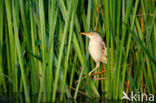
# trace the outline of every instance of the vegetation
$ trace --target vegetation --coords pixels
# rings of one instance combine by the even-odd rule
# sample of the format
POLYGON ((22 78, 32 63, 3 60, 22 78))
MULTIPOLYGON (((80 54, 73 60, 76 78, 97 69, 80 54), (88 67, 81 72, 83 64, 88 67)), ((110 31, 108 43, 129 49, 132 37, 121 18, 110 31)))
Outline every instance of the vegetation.
POLYGON ((0 0, 0 96, 4 95, 10 96, 14 93, 19 93, 17 98, 21 101, 22 93, 24 96, 24 101, 28 102, 32 101, 32 96, 37 95, 38 102, 55 102, 58 97, 62 101, 67 97, 77 99, 78 95, 81 94, 91 98, 101 97, 105 93, 104 97, 107 99, 115 99, 113 100, 121 99, 124 90, 128 94, 132 91, 136 92, 156 94, 156 68, 156 20, 155 22, 156 15, 155 0, 75 0, 4 0, 0 0), (88 50, 88 45, 89 39, 86 37, 79 34, 81 32, 87 32, 90 31, 97 31, 103 38, 107 47, 108 65, 103 65, 102 63, 95 76, 89 76, 88 72, 96 66, 93 60, 89 55, 88 50), (103 80, 95 80, 101 78, 103 80))

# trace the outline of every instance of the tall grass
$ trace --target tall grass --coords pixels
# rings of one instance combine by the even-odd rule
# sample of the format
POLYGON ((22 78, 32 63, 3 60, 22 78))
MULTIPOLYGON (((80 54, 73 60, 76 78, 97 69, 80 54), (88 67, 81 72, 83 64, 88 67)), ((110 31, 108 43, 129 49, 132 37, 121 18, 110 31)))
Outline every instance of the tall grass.
POLYGON ((45 1, 41 0, 1 0, 0 3, 0 87, 1 95, 5 94, 5 95, 10 96, 14 93, 19 93, 20 101, 23 93, 25 98, 23 101, 28 102, 32 102, 32 97, 37 95, 38 102, 56 102, 57 100, 64 101, 66 97, 77 99, 79 94, 79 93, 89 97, 89 98, 102 97, 103 93, 106 99, 121 99, 124 91, 129 94, 130 90, 136 92, 147 93, 151 93, 155 94, 156 84, 156 69, 156 46, 155 48, 156 40, 156 24, 155 20, 156 16, 155 0, 97 0, 49 0, 45 1), (87 73, 96 66, 88 51, 89 38, 80 35, 79 32, 95 31, 96 29, 106 43, 107 49, 107 56, 108 64, 99 67, 98 71, 105 70, 109 71, 93 77, 96 78, 101 78, 105 77, 108 79, 97 81, 92 79, 87 73), (87 77, 84 80, 83 77, 87 77))

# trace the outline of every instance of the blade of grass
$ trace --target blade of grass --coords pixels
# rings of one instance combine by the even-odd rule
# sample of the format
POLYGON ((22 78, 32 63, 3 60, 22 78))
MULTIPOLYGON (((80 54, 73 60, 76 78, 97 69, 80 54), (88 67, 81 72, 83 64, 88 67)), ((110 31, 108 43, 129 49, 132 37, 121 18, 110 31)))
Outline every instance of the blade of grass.
POLYGON ((20 10, 22 23, 23 24, 24 30, 23 34, 25 38, 24 39, 25 44, 28 49, 30 50, 30 46, 29 48, 30 43, 26 41, 28 41, 29 40, 27 26, 26 19, 26 15, 24 9, 25 4, 24 6, 23 1, 23 0, 20 0, 20 10))
POLYGON ((48 102, 50 101, 51 97, 52 88, 50 87, 52 87, 53 77, 53 71, 51 70, 55 69, 53 67, 53 61, 54 47, 54 34, 56 26, 58 13, 58 9, 59 8, 55 9, 56 4, 54 0, 52 2, 50 16, 51 14, 49 24, 50 25, 49 34, 49 46, 48 55, 50 55, 46 57, 48 57, 48 61, 47 74, 47 94, 48 102))
MULTIPOLYGON (((92 0, 89 0, 88 3, 87 16, 87 32, 90 31, 91 19, 91 12, 92 8, 91 10, 92 2, 92 0)), ((86 44, 85 42, 86 46, 86 52, 88 52, 88 49, 89 39, 90 38, 86 37, 86 44)))
POLYGON ((19 39, 18 35, 18 31, 16 17, 16 12, 14 6, 13 9, 13 21, 15 36, 15 42, 18 56, 19 60, 20 67, 22 79, 24 85, 24 89, 26 100, 26 102, 30 102, 29 92, 28 89, 26 81, 25 72, 24 71, 23 60, 21 54, 21 48, 19 39))
MULTIPOLYGON (((120 22, 121 18, 120 20, 121 12, 121 2, 122 4, 121 0, 119 0, 117 3, 118 7, 117 5, 117 22, 116 33, 117 37, 116 48, 119 48, 119 44, 118 46, 119 42, 119 38, 120 26, 120 22)), ((123 0, 123 1, 124 1, 125 0, 123 0)), ((122 8, 122 10, 123 10, 123 9, 122 8)), ((124 17, 123 16, 123 18, 124 18, 124 17)))
MULTIPOLYGON (((14 44, 14 40, 12 26, 12 18, 11 13, 12 15, 11 10, 11 4, 9 0, 5 0, 5 4, 7 17, 8 30, 9 32, 8 31, 9 35, 9 43, 8 48, 10 48, 9 52, 8 50, 10 57, 9 55, 10 61, 10 63, 11 65, 9 69, 10 69, 10 72, 12 71, 15 66, 15 60, 16 62, 15 58, 16 60, 15 56, 15 52, 16 50, 14 45, 12 44, 14 44)), ((18 84, 17 83, 15 79, 17 75, 15 75, 11 77, 13 78, 13 79, 16 83, 14 84, 18 84)), ((13 90, 17 91, 16 90, 15 87, 13 90)), ((10 74, 12 73, 8 73, 10 74)))
POLYGON ((13 85, 16 89, 19 99, 20 102, 22 102, 20 92, 19 93, 18 88, 12 79, 6 75, 1 73, 0 71, 0 75, 8 79, 13 85))
POLYGON ((46 43, 45 28, 45 22, 44 11, 43 0, 39 0, 39 7, 40 21, 41 33, 41 37, 42 45, 41 43, 42 53, 42 61, 43 59, 42 67, 43 73, 42 71, 42 76, 40 84, 40 87, 38 99, 38 103, 40 103, 42 92, 43 94, 43 100, 45 97, 46 89, 43 89, 43 87, 46 87, 45 80, 46 65, 46 58, 47 60, 46 55, 46 43))
POLYGON ((109 0, 105 0, 104 4, 105 12, 105 18, 106 32, 106 38, 107 52, 107 62, 108 76, 108 85, 107 98, 111 99, 112 97, 111 84, 111 77, 110 64, 110 60, 109 47, 109 38, 110 34, 109 27, 109 9, 108 4, 109 6, 108 1, 109 0))
POLYGON ((65 25, 64 32, 63 32, 61 45, 59 49, 58 64, 57 68, 56 69, 55 79, 54 86, 53 94, 52 98, 52 102, 54 102, 56 98, 56 94, 57 86, 58 82, 57 84, 58 80, 58 76, 61 62, 62 55, 64 47, 66 35, 67 34, 69 25, 71 13, 72 12, 73 4, 74 3, 73 0, 71 0, 69 6, 68 13, 68 17, 65 21, 65 25))
MULTIPOLYGON (((3 53, 2 55, 3 47, 3 23, 4 17, 3 19, 4 14, 3 11, 4 11, 3 7, 4 9, 3 4, 4 6, 4 1, 2 0, 0 2, 0 73, 4 74, 3 68, 4 70, 3 65, 3 61, 2 63, 3 56, 2 58, 3 53)), ((5 79, 3 76, 0 76, 0 86, 3 85, 4 91, 6 94, 7 90, 5 79)))
MULTIPOLYGON (((9 40, 7 39, 9 39, 7 27, 7 20, 5 20, 5 30, 6 36, 5 40, 6 46, 6 54, 7 58, 6 56, 7 60, 7 64, 8 70, 7 69, 8 75, 8 77, 9 75, 11 79, 11 63, 9 51, 9 40)), ((9 85, 9 94, 11 94, 11 89, 12 91, 11 85, 9 85)), ((11 82, 7 83, 10 84, 10 83, 11 82)))
MULTIPOLYGON (((0 8, 1 6, 0 11, 0 73, 3 73, 2 60, 2 54, 3 40, 3 1, 0 2, 0 8)), ((4 78, 2 77, 0 77, 0 86, 2 86, 3 82, 2 82, 4 78)))
POLYGON ((77 9, 77 5, 78 1, 76 0, 76 3, 74 4, 74 8, 73 8, 71 20, 70 29, 69 36, 67 49, 67 53, 65 57, 65 66, 64 70, 65 68, 64 75, 64 79, 62 85, 63 87, 61 92, 61 96, 60 100, 62 101, 63 99, 64 91, 65 87, 64 89, 66 78, 67 73, 68 65, 69 54, 70 48, 72 37, 73 31, 73 27, 75 15, 77 9))
MULTIPOLYGON (((74 60, 72 61, 74 61, 72 65, 72 69, 70 79, 70 86, 71 88, 73 83, 75 71, 76 66, 75 65, 77 61, 77 54, 74 55, 74 60)), ((71 90, 71 89, 70 88, 70 90, 71 90)))
MULTIPOLYGON (((136 33, 134 33, 134 31, 129 31, 132 34, 132 36, 136 40, 137 43, 141 47, 141 49, 143 49, 144 53, 149 57, 150 60, 153 62, 154 65, 156 65, 156 61, 155 58, 153 58, 153 56, 149 52, 146 47, 145 44, 141 42, 141 40, 138 38, 138 36, 136 35, 136 33)), ((125 26, 128 26, 124 23, 125 26)), ((127 28, 127 27, 126 27, 127 28)))
MULTIPOLYGON (((123 89, 125 80, 125 76, 127 65, 127 60, 129 52, 129 48, 131 40, 131 35, 129 32, 128 38, 128 42, 126 48, 126 55, 124 65, 123 72, 122 83, 121 87, 120 96, 119 98, 121 99, 122 97, 123 89)), ((133 12, 133 16, 131 22, 130 30, 132 30, 134 26, 133 27, 135 19, 138 5, 139 4, 139 0, 136 0, 135 5, 133 12)))
MULTIPOLYGON (((58 4, 60 7, 60 9, 62 13, 64 20, 67 19, 67 8, 66 10, 65 4, 62 0, 58 0, 58 4)), ((77 14, 75 17, 75 23, 74 21, 75 25, 74 26, 76 27, 76 31, 74 31, 75 34, 75 32, 79 33, 80 31, 80 23, 79 25, 77 14)), ((78 34, 79 43, 80 41, 80 46, 82 50, 83 54, 84 54, 84 46, 83 41, 80 34, 79 36, 78 34)))
MULTIPOLYGON (((115 75, 117 76, 113 76, 116 78, 112 80, 114 80, 113 83, 114 83, 113 86, 114 84, 113 89, 113 95, 114 99, 117 99, 118 98, 118 94, 119 88, 117 87, 119 87, 118 83, 119 85, 119 80, 120 72, 121 68, 120 70, 121 64, 121 60, 123 53, 123 47, 125 39, 126 33, 126 28, 127 27, 123 26, 122 31, 123 29, 122 34, 120 46, 121 47, 117 48, 117 53, 118 61, 117 59, 118 63, 116 65, 117 69, 116 67, 116 71, 114 75, 115 75)), ((126 15, 124 19, 124 21, 127 25, 128 21, 128 20, 132 6, 133 2, 133 0, 129 0, 128 2, 128 6, 126 10, 126 15)))
MULTIPOLYGON (((38 92, 38 88, 37 75, 37 69, 36 71, 37 67, 37 66, 35 58, 32 56, 31 55, 31 60, 32 72, 32 76, 31 74, 32 78, 32 86, 33 94, 36 94, 38 92)), ((31 7, 29 8, 30 10, 30 16, 31 30, 31 38, 32 50, 32 54, 36 54, 35 40, 36 38, 35 39, 34 27, 34 23, 33 19, 34 21, 33 17, 33 13, 31 7)))

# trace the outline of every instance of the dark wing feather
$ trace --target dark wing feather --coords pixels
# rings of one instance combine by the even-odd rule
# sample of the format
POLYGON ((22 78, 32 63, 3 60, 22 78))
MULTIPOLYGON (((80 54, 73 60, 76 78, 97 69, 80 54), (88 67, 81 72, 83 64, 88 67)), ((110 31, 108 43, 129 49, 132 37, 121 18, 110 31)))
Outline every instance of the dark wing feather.
POLYGON ((102 47, 102 51, 101 62, 105 63, 106 65, 107 63, 107 49, 104 42, 101 43, 102 47))

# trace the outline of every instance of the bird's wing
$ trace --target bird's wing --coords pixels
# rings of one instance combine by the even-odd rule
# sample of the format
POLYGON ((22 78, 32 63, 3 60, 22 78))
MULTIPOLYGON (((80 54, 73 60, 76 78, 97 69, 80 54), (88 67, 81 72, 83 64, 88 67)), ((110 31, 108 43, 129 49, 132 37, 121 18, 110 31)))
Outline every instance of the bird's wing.
POLYGON ((107 49, 104 42, 102 42, 102 52, 106 57, 107 55, 107 49))
POLYGON ((102 51, 101 62, 105 63, 106 65, 107 63, 107 49, 104 42, 101 43, 102 47, 102 51))

